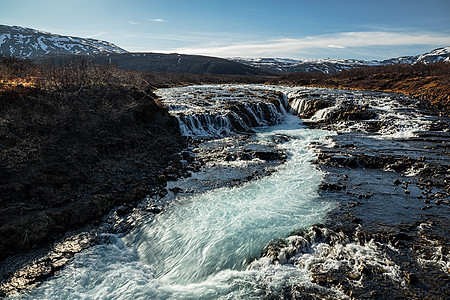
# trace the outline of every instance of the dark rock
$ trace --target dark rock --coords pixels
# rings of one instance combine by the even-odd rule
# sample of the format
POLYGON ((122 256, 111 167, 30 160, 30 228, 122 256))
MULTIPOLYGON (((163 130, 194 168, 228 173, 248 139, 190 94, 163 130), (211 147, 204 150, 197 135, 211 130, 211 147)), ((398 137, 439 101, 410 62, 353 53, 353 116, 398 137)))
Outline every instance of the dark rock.
POLYGON ((116 214, 119 216, 123 216, 129 212, 129 208, 123 206, 118 208, 117 207, 116 214))
POLYGON ((163 197, 167 195, 168 194, 168 190, 166 189, 161 189, 158 194, 160 197, 163 197))
POLYGON ((157 176, 156 179, 156 183, 161 184, 166 184, 168 180, 165 175, 161 174, 157 176))
POLYGON ((176 181, 178 178, 179 177, 175 174, 166 174, 166 177, 167 181, 176 181))
POLYGON ((225 161, 235 161, 237 158, 235 154, 227 153, 225 156, 225 161))
POLYGON ((363 220, 360 218, 356 217, 352 219, 351 222, 354 223, 358 224, 363 220))
POLYGON ((341 190, 346 189, 346 186, 334 183, 328 183, 324 182, 320 184, 320 189, 324 190, 337 191, 341 190))
POLYGON ((415 274, 409 272, 405 272, 403 278, 404 276, 405 281, 409 283, 410 284, 414 284, 418 283, 418 279, 415 274))
POLYGON ((162 208, 159 206, 152 206, 146 209, 146 210, 152 213, 157 214, 158 214, 162 212, 162 208))
POLYGON ((168 189, 172 192, 172 193, 177 194, 183 191, 182 190, 180 187, 175 187, 173 188, 168 189))
POLYGON ((181 154, 182 158, 188 161, 192 161, 193 159, 192 154, 190 152, 186 151, 182 151, 181 154))
POLYGON ((283 143, 291 140, 291 137, 290 137, 286 135, 281 134, 277 134, 273 136, 272 139, 275 143, 283 143))
POLYGON ((124 197, 123 198, 124 202, 129 203, 135 203, 143 199, 144 199, 147 194, 147 189, 143 186, 140 185, 133 188, 133 189, 126 193, 124 197))
POLYGON ((252 156, 260 159, 263 160, 282 160, 286 158, 285 154, 279 151, 258 151, 254 151, 252 156))

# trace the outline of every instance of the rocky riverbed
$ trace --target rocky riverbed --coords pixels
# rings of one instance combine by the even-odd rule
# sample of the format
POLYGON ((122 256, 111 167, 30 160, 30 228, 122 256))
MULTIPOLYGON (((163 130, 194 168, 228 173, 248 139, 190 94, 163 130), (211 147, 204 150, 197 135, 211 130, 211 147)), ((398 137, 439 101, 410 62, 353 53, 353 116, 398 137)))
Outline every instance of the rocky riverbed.
MULTIPOLYGON (((333 297, 362 299, 406 298, 410 297, 440 299, 448 298, 449 260, 448 226, 449 206, 449 120, 438 116, 415 99, 398 94, 314 89, 267 87, 267 90, 226 86, 224 96, 236 92, 245 98, 259 97, 264 104, 260 107, 232 104, 212 111, 221 117, 198 118, 182 112, 180 128, 191 135, 197 135, 186 148, 172 155, 170 160, 154 174, 152 184, 134 188, 126 194, 130 201, 122 201, 103 219, 63 237, 50 248, 28 251, 26 255, 11 257, 2 264, 2 293, 9 294, 35 286, 62 268, 75 254, 89 247, 106 242, 107 234, 121 234, 164 210, 164 206, 174 198, 219 187, 239 185, 271 174, 277 166, 283 163, 289 153, 284 153, 276 146, 289 140, 289 136, 279 135, 263 146, 254 142, 251 127, 280 121, 275 113, 284 107, 299 115, 309 127, 335 131, 338 135, 331 135, 327 144, 310 144, 311 149, 317 152, 316 166, 326 173, 318 194, 323 198, 338 203, 337 208, 330 212, 325 223, 294 233, 286 239, 278 239, 263 248, 262 256, 270 258, 274 264, 290 265, 308 270, 311 285, 289 285, 277 291, 267 290, 266 298, 304 299, 309 298, 333 299, 333 297), (216 140, 203 135, 209 127, 212 133, 216 140), (239 130, 239 135, 229 134, 239 130)), ((209 89, 202 92, 191 89, 192 103, 188 105, 189 110, 200 99, 206 108, 214 96, 209 89)), ((125 181, 129 173, 124 171, 125 181)))
POLYGON ((338 290, 353 299, 399 299, 410 298, 445 299, 449 297, 449 227, 450 197, 449 144, 450 140, 449 119, 440 117, 432 110, 428 110, 415 99, 396 94, 349 91, 335 92, 319 89, 312 91, 302 91, 292 95, 293 103, 303 101, 304 108, 298 113, 309 119, 305 123, 314 128, 325 128, 339 133, 330 138, 334 146, 312 145, 319 153, 316 163, 326 174, 320 189, 321 197, 338 201, 339 206, 329 214, 328 220, 324 226, 317 226, 306 232, 296 233, 280 245, 269 245, 265 253, 276 260, 283 251, 289 250, 284 262, 299 265, 305 264, 308 254, 314 253, 316 258, 308 267, 311 271, 311 279, 316 285, 311 288, 295 286, 287 288, 282 293, 287 298, 320 297, 328 300, 327 290, 338 290))

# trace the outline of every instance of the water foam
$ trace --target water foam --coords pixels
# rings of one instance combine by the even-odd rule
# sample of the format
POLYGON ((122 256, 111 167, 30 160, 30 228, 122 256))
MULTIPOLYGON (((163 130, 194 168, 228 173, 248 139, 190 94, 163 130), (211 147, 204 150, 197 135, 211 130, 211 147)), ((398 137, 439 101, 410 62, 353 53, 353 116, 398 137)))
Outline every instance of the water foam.
POLYGON ((307 227, 320 221, 334 204, 320 199, 316 191, 323 175, 311 164, 314 154, 306 148, 310 142, 324 142, 329 132, 303 129, 298 118, 288 115, 284 124, 260 129, 258 135, 261 143, 270 140, 275 133, 290 136, 291 140, 281 145, 289 154, 288 161, 270 176, 235 188, 222 188, 191 197, 175 199, 161 214, 121 239, 112 236, 109 243, 93 247, 79 254, 61 273, 27 295, 20 297, 36 299, 99 298, 118 299, 128 298, 143 299, 257 299, 268 293, 273 293, 288 285, 299 284, 311 285, 305 270, 287 265, 273 265, 266 258, 258 259, 264 245, 274 238, 287 236, 293 230, 307 227))

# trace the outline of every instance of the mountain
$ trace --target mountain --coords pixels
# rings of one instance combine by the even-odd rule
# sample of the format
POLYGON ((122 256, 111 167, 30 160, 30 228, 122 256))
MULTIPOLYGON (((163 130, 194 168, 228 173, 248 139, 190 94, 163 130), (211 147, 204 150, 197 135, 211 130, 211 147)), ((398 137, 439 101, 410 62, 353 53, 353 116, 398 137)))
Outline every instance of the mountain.
POLYGON ((238 58, 232 58, 231 60, 273 72, 277 73, 294 72, 320 72, 328 74, 340 72, 345 69, 369 65, 378 65, 378 61, 369 61, 350 59, 311 59, 301 60, 277 58, 258 58, 254 59, 238 58))
POLYGON ((93 39, 58 35, 24 27, 0 25, 0 55, 27 58, 37 62, 47 62, 51 63, 69 61, 83 57, 88 60, 100 63, 113 63, 121 68, 147 71, 204 74, 262 75, 274 75, 269 71, 221 58, 193 55, 150 53, 131 53, 109 42, 93 39))
POLYGON ((423 63, 427 64, 434 63, 441 61, 445 61, 450 62, 450 46, 446 46, 448 47, 443 47, 435 49, 427 53, 419 55, 413 56, 408 56, 396 58, 388 59, 390 60, 385 60, 381 62, 382 65, 403 64, 410 64, 423 63))
MULTIPOLYGON (((151 53, 110 53, 108 54, 103 54, 84 56, 87 60, 102 64, 113 64, 123 69, 129 69, 143 71, 165 72, 178 73, 201 74, 221 74, 244 75, 257 75, 266 76, 275 74, 263 69, 258 68, 221 58, 197 55, 188 55, 173 53, 174 54, 151 53)), ((31 59, 36 62, 45 63, 64 62, 80 58, 80 55, 48 55, 31 59)))
POLYGON ((231 58, 231 60, 251 66, 261 68, 273 72, 283 73, 288 72, 320 72, 328 74, 339 72, 346 69, 354 68, 364 66, 377 66, 399 64, 410 64, 423 63, 427 64, 442 61, 450 61, 450 46, 447 46, 433 50, 427 53, 420 55, 400 57, 381 61, 373 60, 339 59, 312 59, 300 60, 277 58, 231 58))
POLYGON ((127 51, 111 43, 95 39, 65 36, 44 32, 38 30, 16 26, 12 26, 0 25, 0 54, 7 56, 11 56, 32 58, 45 55, 68 54, 88 55, 110 53, 126 53, 127 51))
POLYGON ((122 68, 148 71, 205 74, 265 75, 270 75, 290 72, 320 72, 329 74, 356 67, 400 64, 431 63, 439 61, 450 61, 450 46, 439 48, 421 55, 409 56, 394 58, 382 61, 373 60, 339 59, 310 59, 302 60, 275 58, 259 58, 255 59, 239 58, 224 59, 220 58, 196 55, 150 53, 131 53, 109 42, 93 39, 59 35, 23 27, 0 25, 0 55, 29 58, 39 62, 51 62, 74 59, 75 54, 77 58, 84 56, 93 61, 101 63, 113 63, 122 68))

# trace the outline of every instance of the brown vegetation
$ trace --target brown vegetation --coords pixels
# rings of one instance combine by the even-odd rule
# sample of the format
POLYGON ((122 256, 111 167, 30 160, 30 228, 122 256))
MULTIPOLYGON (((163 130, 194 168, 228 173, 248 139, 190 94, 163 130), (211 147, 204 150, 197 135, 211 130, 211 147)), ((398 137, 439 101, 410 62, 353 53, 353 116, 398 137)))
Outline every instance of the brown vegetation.
POLYGON ((295 73, 283 76, 275 81, 276 83, 345 89, 353 89, 394 92, 398 92, 413 96, 428 101, 432 105, 447 114, 450 112, 450 64, 443 62, 429 65, 422 64, 408 65, 399 65, 372 67, 365 67, 347 70, 333 75, 327 75, 320 73, 295 73))

